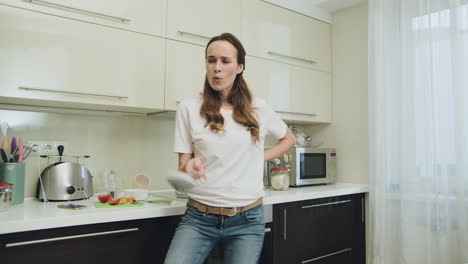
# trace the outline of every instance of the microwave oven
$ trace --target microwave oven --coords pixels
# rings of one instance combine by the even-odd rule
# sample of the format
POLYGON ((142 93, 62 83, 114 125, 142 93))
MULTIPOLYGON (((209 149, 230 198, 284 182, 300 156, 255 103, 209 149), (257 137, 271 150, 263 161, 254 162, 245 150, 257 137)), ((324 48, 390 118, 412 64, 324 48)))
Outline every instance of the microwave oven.
POLYGON ((290 186, 294 187, 307 185, 324 184, 332 183, 336 182, 336 148, 318 148, 294 147, 288 151, 289 164, 290 168, 290 186))

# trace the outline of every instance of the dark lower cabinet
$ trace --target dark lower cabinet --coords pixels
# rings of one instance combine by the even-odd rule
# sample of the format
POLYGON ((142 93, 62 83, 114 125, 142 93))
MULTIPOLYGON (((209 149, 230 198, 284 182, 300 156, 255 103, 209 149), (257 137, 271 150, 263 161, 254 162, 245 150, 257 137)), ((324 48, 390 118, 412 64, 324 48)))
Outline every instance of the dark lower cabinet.
MULTIPOLYGON (((2 263, 75 264, 111 263, 115 264, 146 263, 157 264, 163 262, 177 225, 182 216, 169 216, 156 218, 57 228, 0 235, 0 254, 2 263)), ((259 264, 294 264, 298 263, 321 264, 365 264, 365 249, 364 194, 354 194, 273 205, 273 223, 267 223, 265 227, 265 238, 259 264)), ((222 248, 218 247, 214 249, 206 261, 205 264, 222 263, 222 248)))
POLYGON ((365 228, 364 205, 364 194, 349 195, 294 202, 273 205, 274 236, 273 243, 273 263, 280 264, 308 263, 313 264, 332 264, 336 263, 365 264, 365 228))
POLYGON ((142 263, 163 263, 165 256, 180 216, 116 222, 40 230, 2 235, 0 237, 0 254, 4 263, 14 263, 25 264, 34 263, 61 264, 106 263, 119 264, 142 263))

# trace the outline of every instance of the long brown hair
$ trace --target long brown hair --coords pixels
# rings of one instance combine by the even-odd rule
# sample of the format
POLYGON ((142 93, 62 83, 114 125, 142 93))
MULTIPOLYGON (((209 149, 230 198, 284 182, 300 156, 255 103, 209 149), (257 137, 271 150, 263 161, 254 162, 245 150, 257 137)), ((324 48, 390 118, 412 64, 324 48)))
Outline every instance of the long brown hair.
MULTIPOLYGON (((252 140, 255 142, 259 140, 259 124, 253 113, 252 99, 252 95, 246 83, 241 72, 241 73, 237 74, 232 87, 227 97, 227 102, 233 106, 233 117, 234 121, 246 127, 246 129, 250 132, 252 140)), ((205 126, 209 126, 212 131, 216 132, 224 132, 224 119, 219 110, 220 110, 222 101, 221 93, 212 89, 208 81, 207 77, 205 77, 204 89, 202 95, 203 99, 203 103, 200 110, 200 114, 206 121, 205 126)), ((233 45, 237 51, 237 63, 243 65, 245 71, 245 57, 246 53, 240 41, 233 35, 229 33, 224 33, 210 39, 205 50, 205 58, 206 60, 208 46, 213 42, 222 40, 226 41, 233 45)))

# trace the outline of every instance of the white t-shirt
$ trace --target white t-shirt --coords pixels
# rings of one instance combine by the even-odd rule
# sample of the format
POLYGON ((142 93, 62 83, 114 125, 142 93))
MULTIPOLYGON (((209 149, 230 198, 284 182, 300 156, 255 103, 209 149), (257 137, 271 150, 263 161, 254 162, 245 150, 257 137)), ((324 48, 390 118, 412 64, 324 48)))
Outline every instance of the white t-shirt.
POLYGON ((243 126, 235 122, 232 117, 233 111, 221 108, 220 112, 224 118, 224 132, 215 133, 205 126, 206 121, 200 114, 202 98, 182 101, 178 107, 176 118, 174 152, 179 153, 194 153, 194 156, 202 160, 202 165, 205 171, 205 182, 187 191, 189 197, 200 202, 211 206, 230 207, 238 207, 247 205, 254 202, 264 195, 263 183, 264 142, 266 134, 271 134, 278 139, 283 138, 287 130, 287 126, 264 100, 255 99, 253 103, 255 113, 260 125, 260 142, 253 142, 249 131, 243 126))

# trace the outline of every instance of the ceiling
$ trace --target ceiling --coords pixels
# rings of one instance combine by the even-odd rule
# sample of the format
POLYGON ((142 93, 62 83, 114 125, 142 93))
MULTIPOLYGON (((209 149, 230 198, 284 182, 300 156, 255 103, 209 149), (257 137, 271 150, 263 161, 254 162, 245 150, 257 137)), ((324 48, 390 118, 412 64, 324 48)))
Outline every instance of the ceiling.
POLYGON ((317 7, 322 9, 330 13, 331 13, 357 5, 362 4, 367 2, 367 0, 307 0, 309 1, 314 5, 317 7))
POLYGON ((332 13, 344 9, 357 5, 367 3, 367 0, 262 0, 291 10, 317 19, 328 23, 332 23, 332 13))

